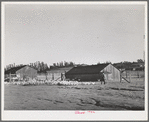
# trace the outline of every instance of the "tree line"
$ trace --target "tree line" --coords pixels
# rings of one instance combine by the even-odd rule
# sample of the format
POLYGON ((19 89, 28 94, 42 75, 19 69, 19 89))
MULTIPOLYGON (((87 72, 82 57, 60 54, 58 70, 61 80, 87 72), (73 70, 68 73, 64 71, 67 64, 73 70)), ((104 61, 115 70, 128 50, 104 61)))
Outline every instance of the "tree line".
MULTIPOLYGON (((29 66, 35 69, 39 72, 44 72, 50 68, 47 64, 47 63, 42 62, 38 61, 35 61, 37 62, 26 64, 29 66)), ((20 67, 25 65, 23 64, 15 65, 15 63, 13 64, 6 65, 5 70, 6 71, 10 69, 16 67, 20 67)))
MULTIPOLYGON (((65 62, 62 61, 57 63, 53 63, 53 65, 52 66, 48 66, 48 64, 43 62, 37 61, 36 62, 27 64, 29 66, 37 70, 39 73, 42 72, 44 73, 45 72, 51 68, 54 68, 59 67, 57 68, 62 67, 76 66, 75 65, 75 63, 70 61, 70 62, 63 61, 65 62)), ((23 64, 15 65, 15 63, 7 65, 6 66, 4 69, 6 71, 12 68, 17 67, 23 66, 23 64)))
POLYGON ((55 63, 54 62, 52 67, 64 67, 75 66, 76 64, 75 63, 70 61, 71 62, 61 61, 62 62, 55 63))
MULTIPOLYGON (((42 60, 42 62, 38 61, 35 61, 37 62, 26 64, 29 66, 36 69, 38 72, 45 72, 51 68, 58 68, 62 67, 77 66, 84 66, 88 64, 75 64, 74 62, 70 61, 71 62, 63 61, 55 63, 52 64, 54 65, 48 66, 48 64, 43 62, 42 60)), ((120 69, 127 68, 128 68, 128 69, 132 67, 133 64, 138 64, 136 63, 140 64, 138 63, 143 63, 145 62, 141 59, 138 59, 137 62, 130 62, 126 61, 118 63, 113 63, 114 66, 120 69)), ((24 64, 16 65, 14 64, 16 63, 12 64, 6 65, 5 70, 6 71, 14 67, 24 66, 22 65, 24 64)), ((99 62, 98 61, 97 65, 102 64, 104 64, 99 62)), ((106 63, 110 63, 113 64, 109 61, 104 62, 106 63)))

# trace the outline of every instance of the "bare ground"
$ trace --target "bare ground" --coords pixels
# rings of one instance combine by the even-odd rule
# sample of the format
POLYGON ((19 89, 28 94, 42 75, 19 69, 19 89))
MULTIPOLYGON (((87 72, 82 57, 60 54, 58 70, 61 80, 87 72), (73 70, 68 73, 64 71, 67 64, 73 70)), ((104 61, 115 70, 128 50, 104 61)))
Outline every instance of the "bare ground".
POLYGON ((99 83, 97 83, 94 85, 88 85, 68 86, 46 85, 29 86, 11 85, 5 85, 4 96, 4 109, 7 110, 144 110, 144 82, 140 80, 136 80, 130 83, 122 82, 123 83, 115 82, 110 82, 104 85, 99 83))

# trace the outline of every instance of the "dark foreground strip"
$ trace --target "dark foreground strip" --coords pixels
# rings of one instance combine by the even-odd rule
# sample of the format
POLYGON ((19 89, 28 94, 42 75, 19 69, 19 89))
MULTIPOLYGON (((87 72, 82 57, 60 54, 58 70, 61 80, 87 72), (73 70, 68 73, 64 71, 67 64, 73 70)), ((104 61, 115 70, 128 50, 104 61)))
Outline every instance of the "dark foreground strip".
POLYGON ((110 86, 110 89, 115 90, 121 90, 134 91, 145 91, 142 89, 132 89, 120 88, 111 88, 110 86))
POLYGON ((99 100, 97 100, 93 98, 90 98, 96 102, 95 104, 96 106, 105 107, 118 108, 122 108, 128 110, 144 110, 144 107, 136 106, 127 106, 117 105, 111 104, 113 105, 105 104, 99 100))

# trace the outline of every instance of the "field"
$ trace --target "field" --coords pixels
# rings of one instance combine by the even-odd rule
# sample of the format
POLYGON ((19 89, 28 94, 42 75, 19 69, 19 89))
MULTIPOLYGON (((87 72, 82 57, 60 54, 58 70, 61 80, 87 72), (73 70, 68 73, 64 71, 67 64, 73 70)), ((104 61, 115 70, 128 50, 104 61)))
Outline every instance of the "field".
POLYGON ((144 110, 144 83, 143 79, 139 78, 141 79, 133 79, 130 84, 124 81, 120 83, 121 82, 107 82, 105 85, 100 83, 99 82, 93 85, 78 85, 74 86, 52 85, 37 85, 25 86, 8 84, 4 86, 4 110, 144 110))

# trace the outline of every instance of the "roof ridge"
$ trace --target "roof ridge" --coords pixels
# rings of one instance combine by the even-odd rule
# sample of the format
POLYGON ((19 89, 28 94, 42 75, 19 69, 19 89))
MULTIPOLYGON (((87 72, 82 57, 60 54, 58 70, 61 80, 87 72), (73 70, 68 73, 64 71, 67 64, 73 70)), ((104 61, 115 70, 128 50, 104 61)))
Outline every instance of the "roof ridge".
POLYGON ((83 66, 75 67, 71 69, 71 70, 66 73, 68 74, 89 74, 96 73, 97 74, 98 73, 107 66, 110 64, 98 64, 100 65, 95 65, 83 66))

